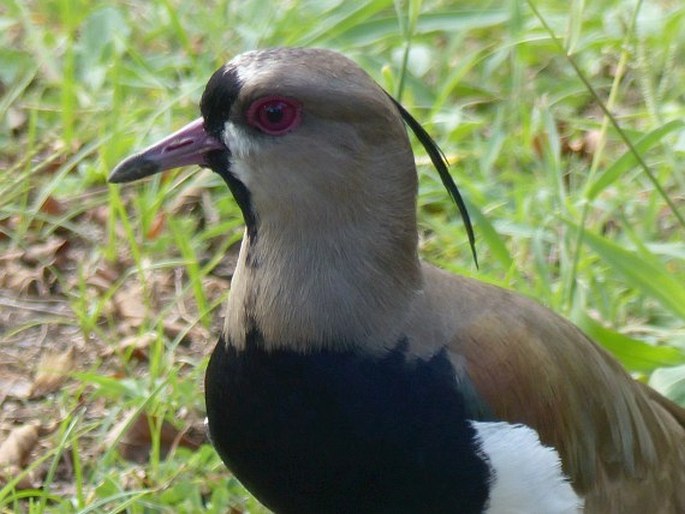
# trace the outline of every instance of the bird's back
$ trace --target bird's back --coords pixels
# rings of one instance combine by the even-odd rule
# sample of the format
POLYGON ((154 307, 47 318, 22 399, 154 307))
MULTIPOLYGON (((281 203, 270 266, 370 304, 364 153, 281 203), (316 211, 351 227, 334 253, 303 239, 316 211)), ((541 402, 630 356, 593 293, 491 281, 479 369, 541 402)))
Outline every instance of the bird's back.
POLYGON ((434 316, 433 326, 442 327, 443 334, 424 334, 424 341, 445 336, 454 361, 460 363, 473 388, 498 419, 530 426, 538 432, 543 443, 557 449, 561 456, 564 470, 578 493, 585 498, 585 512, 601 514, 675 514, 685 512, 685 410, 629 376, 610 355, 569 322, 535 302, 500 288, 424 265, 426 305, 418 313, 423 320, 434 316))

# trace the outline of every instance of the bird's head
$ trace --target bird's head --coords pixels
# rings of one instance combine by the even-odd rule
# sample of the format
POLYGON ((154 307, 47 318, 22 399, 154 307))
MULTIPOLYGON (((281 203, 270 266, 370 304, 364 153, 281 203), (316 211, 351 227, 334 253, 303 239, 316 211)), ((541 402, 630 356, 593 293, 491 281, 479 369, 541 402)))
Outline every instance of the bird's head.
POLYGON ((215 72, 205 88, 200 105, 202 116, 177 132, 119 164, 108 179, 112 182, 127 182, 169 169, 192 164, 209 167, 225 178, 243 212, 250 233, 274 229, 288 223, 298 227, 298 232, 310 230, 317 232, 363 228, 365 233, 373 233, 369 225, 382 224, 385 231, 415 232, 416 175, 412 153, 398 108, 387 94, 359 66, 340 54, 328 50, 279 48, 245 53, 235 58, 215 72))
POLYGON ((378 334, 397 321, 423 286, 417 251, 416 202, 417 178, 413 155, 403 120, 411 127, 428 152, 446 186, 464 214, 464 207, 440 151, 422 127, 357 65, 340 54, 329 50, 280 48, 249 52, 238 56, 212 74, 199 103, 202 116, 170 136, 118 164, 108 179, 112 182, 128 182, 172 168, 194 164, 210 168, 224 178, 243 213, 248 231, 232 285, 226 325, 235 340, 245 329, 245 319, 253 319, 268 341, 286 337, 293 326, 299 331, 290 337, 310 341, 379 339, 378 334))

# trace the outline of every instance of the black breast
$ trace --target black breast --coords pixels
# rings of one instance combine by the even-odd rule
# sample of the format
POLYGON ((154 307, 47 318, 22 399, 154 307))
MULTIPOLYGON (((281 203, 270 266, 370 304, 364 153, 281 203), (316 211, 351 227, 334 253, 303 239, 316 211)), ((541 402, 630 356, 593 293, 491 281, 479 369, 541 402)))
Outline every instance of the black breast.
POLYGON ((406 340, 382 357, 373 357, 354 352, 320 351, 308 354, 285 350, 264 351, 258 343, 259 335, 252 334, 242 351, 220 340, 212 355, 206 375, 206 403, 212 441, 223 460, 241 482, 261 501, 278 514, 382 513, 482 513, 487 502, 490 471, 487 461, 476 452, 473 429, 467 420, 466 400, 458 388, 453 368, 444 350, 427 360, 408 358, 406 340))

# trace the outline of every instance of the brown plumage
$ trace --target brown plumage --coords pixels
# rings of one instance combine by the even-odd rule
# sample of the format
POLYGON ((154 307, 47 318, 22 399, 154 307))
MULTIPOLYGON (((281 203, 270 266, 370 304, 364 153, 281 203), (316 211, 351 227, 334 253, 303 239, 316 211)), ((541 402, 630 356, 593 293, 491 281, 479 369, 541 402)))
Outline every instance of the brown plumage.
POLYGON ((449 282, 443 272, 437 271, 442 276, 439 281, 452 291, 446 294, 460 320, 450 347, 455 354, 464 356, 469 375, 482 395, 498 417, 535 427, 544 443, 559 450, 565 470, 577 492, 585 496, 585 513, 644 513, 674 514, 685 512, 685 410, 644 385, 633 380, 610 355, 569 322, 538 304, 521 296, 466 278, 449 276, 449 282))
MULTIPOLYGON (((213 439, 225 461, 257 496, 280 512, 326 512, 327 499, 338 498, 330 486, 304 493, 301 500, 284 499, 256 463, 245 462, 231 438, 230 413, 223 411, 233 398, 224 369, 252 351, 307 359, 331 354, 360 355, 373 363, 401 347, 406 362, 426 363, 438 355, 447 355, 460 401, 465 405, 469 419, 498 420, 531 426, 545 445, 558 451, 565 473, 589 514, 675 514, 685 512, 685 411, 635 380, 609 355, 566 320, 532 301, 497 287, 446 273, 420 261, 417 254, 416 199, 416 171, 411 148, 397 107, 363 71, 343 56, 326 50, 276 49, 240 55, 213 75, 201 103, 203 120, 119 165, 110 180, 127 181, 190 162, 211 167, 225 178, 244 213, 247 227, 227 307, 224 333, 207 374, 208 410, 213 439)), ((368 506, 361 491, 358 512, 384 512, 370 492, 368 506)), ((489 477, 490 497, 468 512, 483 512, 492 502, 493 476, 489 477)), ((362 455, 355 465, 362 471, 365 464, 362 455)), ((338 442, 334 433, 329 441, 332 449, 338 442)))

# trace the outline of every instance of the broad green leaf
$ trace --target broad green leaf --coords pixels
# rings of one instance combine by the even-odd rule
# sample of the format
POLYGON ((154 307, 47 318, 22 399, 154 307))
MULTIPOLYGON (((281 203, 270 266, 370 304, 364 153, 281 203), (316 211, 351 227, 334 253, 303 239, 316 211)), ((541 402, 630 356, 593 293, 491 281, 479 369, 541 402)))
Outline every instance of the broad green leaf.
POLYGON ((593 319, 584 312, 579 312, 573 314, 573 320, 585 333, 615 356, 627 369, 647 374, 658 368, 677 365, 685 363, 685 354, 675 348, 667 346, 655 346, 635 339, 605 327, 593 319))
POLYGON ((681 405, 685 405, 685 365, 675 367, 659 369, 650 377, 649 384, 652 387, 681 405))
MULTIPOLYGON (((605 238, 590 232, 585 232, 584 241, 590 247, 608 264, 621 274, 630 285, 657 300, 663 306, 681 318, 685 320, 685 285, 682 277, 677 278, 674 274, 667 271, 666 266, 655 257, 649 259, 647 255, 628 250, 605 238)), ((577 230, 577 226, 569 223, 577 230)))

